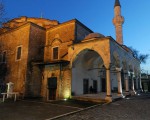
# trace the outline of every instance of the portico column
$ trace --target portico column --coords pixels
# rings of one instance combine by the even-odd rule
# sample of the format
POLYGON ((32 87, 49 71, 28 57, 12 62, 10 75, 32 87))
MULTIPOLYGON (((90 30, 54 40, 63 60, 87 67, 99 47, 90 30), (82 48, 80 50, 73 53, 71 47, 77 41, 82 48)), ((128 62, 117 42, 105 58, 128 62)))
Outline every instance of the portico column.
POLYGON ((134 83, 133 74, 131 73, 132 86, 132 91, 135 91, 134 87, 134 83))
POLYGON ((136 90, 138 90, 138 81, 139 77, 137 75, 136 77, 136 90))
POLYGON ((142 93, 143 91, 141 79, 141 74, 140 72, 139 79, 139 86, 142 93))
POLYGON ((121 75, 121 68, 116 68, 117 74, 118 86, 118 96, 123 96, 122 92, 122 88, 121 75))
POLYGON ((135 94, 136 94, 135 90, 134 83, 133 73, 131 73, 131 77, 132 85, 132 93, 135 94))
POLYGON ((107 86, 106 90, 107 88, 106 94, 106 98, 104 98, 110 102, 112 102, 112 96, 111 91, 111 87, 110 74, 110 66, 105 66, 106 68, 106 82, 107 86))
POLYGON ((129 82, 128 73, 126 72, 124 76, 125 78, 125 91, 128 92, 129 92, 129 82))

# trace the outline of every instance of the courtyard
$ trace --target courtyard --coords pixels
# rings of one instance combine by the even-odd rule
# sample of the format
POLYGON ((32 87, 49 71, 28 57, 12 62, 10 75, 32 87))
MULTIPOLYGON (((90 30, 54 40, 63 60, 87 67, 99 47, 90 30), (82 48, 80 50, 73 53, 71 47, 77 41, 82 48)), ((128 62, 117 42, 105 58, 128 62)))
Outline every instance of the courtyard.
POLYGON ((32 99, 18 100, 15 102, 14 103, 13 99, 6 99, 5 102, 2 102, 2 98, 0 101, 0 120, 44 120, 58 116, 66 114, 73 112, 77 112, 89 107, 93 106, 102 105, 99 103, 89 102, 77 100, 73 100, 71 99, 67 100, 63 100, 47 102, 43 102, 37 99, 32 99))
POLYGON ((108 120, 148 120, 150 116, 150 110, 149 112, 150 104, 150 94, 148 93, 143 93, 135 96, 126 97, 126 98, 112 102, 113 103, 103 104, 99 104, 87 102, 79 101, 67 101, 47 102, 43 102, 31 100, 19 100, 15 102, 11 100, 6 100, 6 102, 0 102, 0 120, 49 120, 53 119, 60 120, 97 120, 101 119, 108 120))

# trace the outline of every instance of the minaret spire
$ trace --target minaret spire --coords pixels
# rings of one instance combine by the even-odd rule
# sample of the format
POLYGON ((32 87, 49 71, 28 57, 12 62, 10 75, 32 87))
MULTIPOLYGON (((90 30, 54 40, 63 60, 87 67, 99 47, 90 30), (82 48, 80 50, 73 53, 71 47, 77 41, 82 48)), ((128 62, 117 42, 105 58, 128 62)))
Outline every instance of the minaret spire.
POLYGON ((115 0, 115 4, 114 7, 119 6, 121 7, 120 2, 119 0, 115 0))
POLYGON ((122 26, 124 22, 124 19, 122 15, 121 17, 121 8, 120 1, 119 0, 115 0, 114 9, 114 14, 113 23, 115 27, 116 33, 116 41, 120 44, 122 45, 123 43, 123 39, 122 26))

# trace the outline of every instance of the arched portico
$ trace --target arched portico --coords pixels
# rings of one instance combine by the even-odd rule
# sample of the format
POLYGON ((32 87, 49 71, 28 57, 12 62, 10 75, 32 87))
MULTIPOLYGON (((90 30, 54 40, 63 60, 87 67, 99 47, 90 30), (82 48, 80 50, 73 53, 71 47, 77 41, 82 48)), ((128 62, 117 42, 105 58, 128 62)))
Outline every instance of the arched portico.
POLYGON ((123 65, 123 60, 121 58, 121 53, 120 55, 118 50, 115 50, 111 53, 113 53, 111 57, 112 59, 113 70, 116 74, 116 77, 113 79, 116 79, 117 83, 118 92, 118 96, 124 97, 123 96, 123 95, 122 91, 123 93, 122 89, 124 84, 123 81, 124 83, 124 77, 123 79, 124 75, 123 76, 124 72, 123 65))
POLYGON ((107 43, 103 43, 105 42, 100 40, 98 44, 96 40, 95 42, 86 42, 79 45, 77 44, 70 46, 68 53, 69 53, 70 68, 72 69, 72 84, 71 89, 72 95, 80 95, 88 93, 91 93, 90 88, 92 85, 93 91, 91 92, 101 92, 102 90, 102 85, 105 85, 106 87, 106 97, 109 101, 113 100, 111 98, 111 91, 110 72, 110 58, 109 45, 108 47, 109 42, 107 40, 107 43), (105 80, 105 84, 104 81, 102 78, 101 74, 103 74, 105 80), (103 68, 103 73, 100 73, 101 71, 103 68))
POLYGON ((100 44, 96 46, 95 47, 93 43, 93 45, 89 43, 86 43, 90 45, 82 45, 84 46, 80 45, 82 46, 78 45, 74 45, 70 46, 69 51, 68 50, 69 54, 68 58, 70 62, 70 67, 72 67, 73 63, 73 62, 81 52, 82 51, 86 50, 87 49, 92 51, 92 50, 98 53, 101 57, 105 65, 111 64, 110 63, 110 54, 111 53, 106 53, 107 50, 109 52, 109 48, 108 47, 104 47, 102 43, 102 45, 100 44))
POLYGON ((89 49, 84 49, 78 54, 72 63, 72 87, 71 92, 75 95, 79 95, 93 93, 101 92, 102 88, 102 83, 100 74, 100 70, 102 67, 104 63, 101 57, 96 51, 89 49))

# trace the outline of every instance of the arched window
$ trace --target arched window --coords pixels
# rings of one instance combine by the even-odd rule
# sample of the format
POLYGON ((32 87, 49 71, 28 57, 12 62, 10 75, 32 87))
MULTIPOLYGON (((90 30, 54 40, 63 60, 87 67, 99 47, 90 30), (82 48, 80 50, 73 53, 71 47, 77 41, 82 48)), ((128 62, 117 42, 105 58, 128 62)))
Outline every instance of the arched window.
POLYGON ((59 55, 58 57, 59 53, 59 47, 54 47, 53 50, 53 59, 55 60, 59 59, 59 55))

